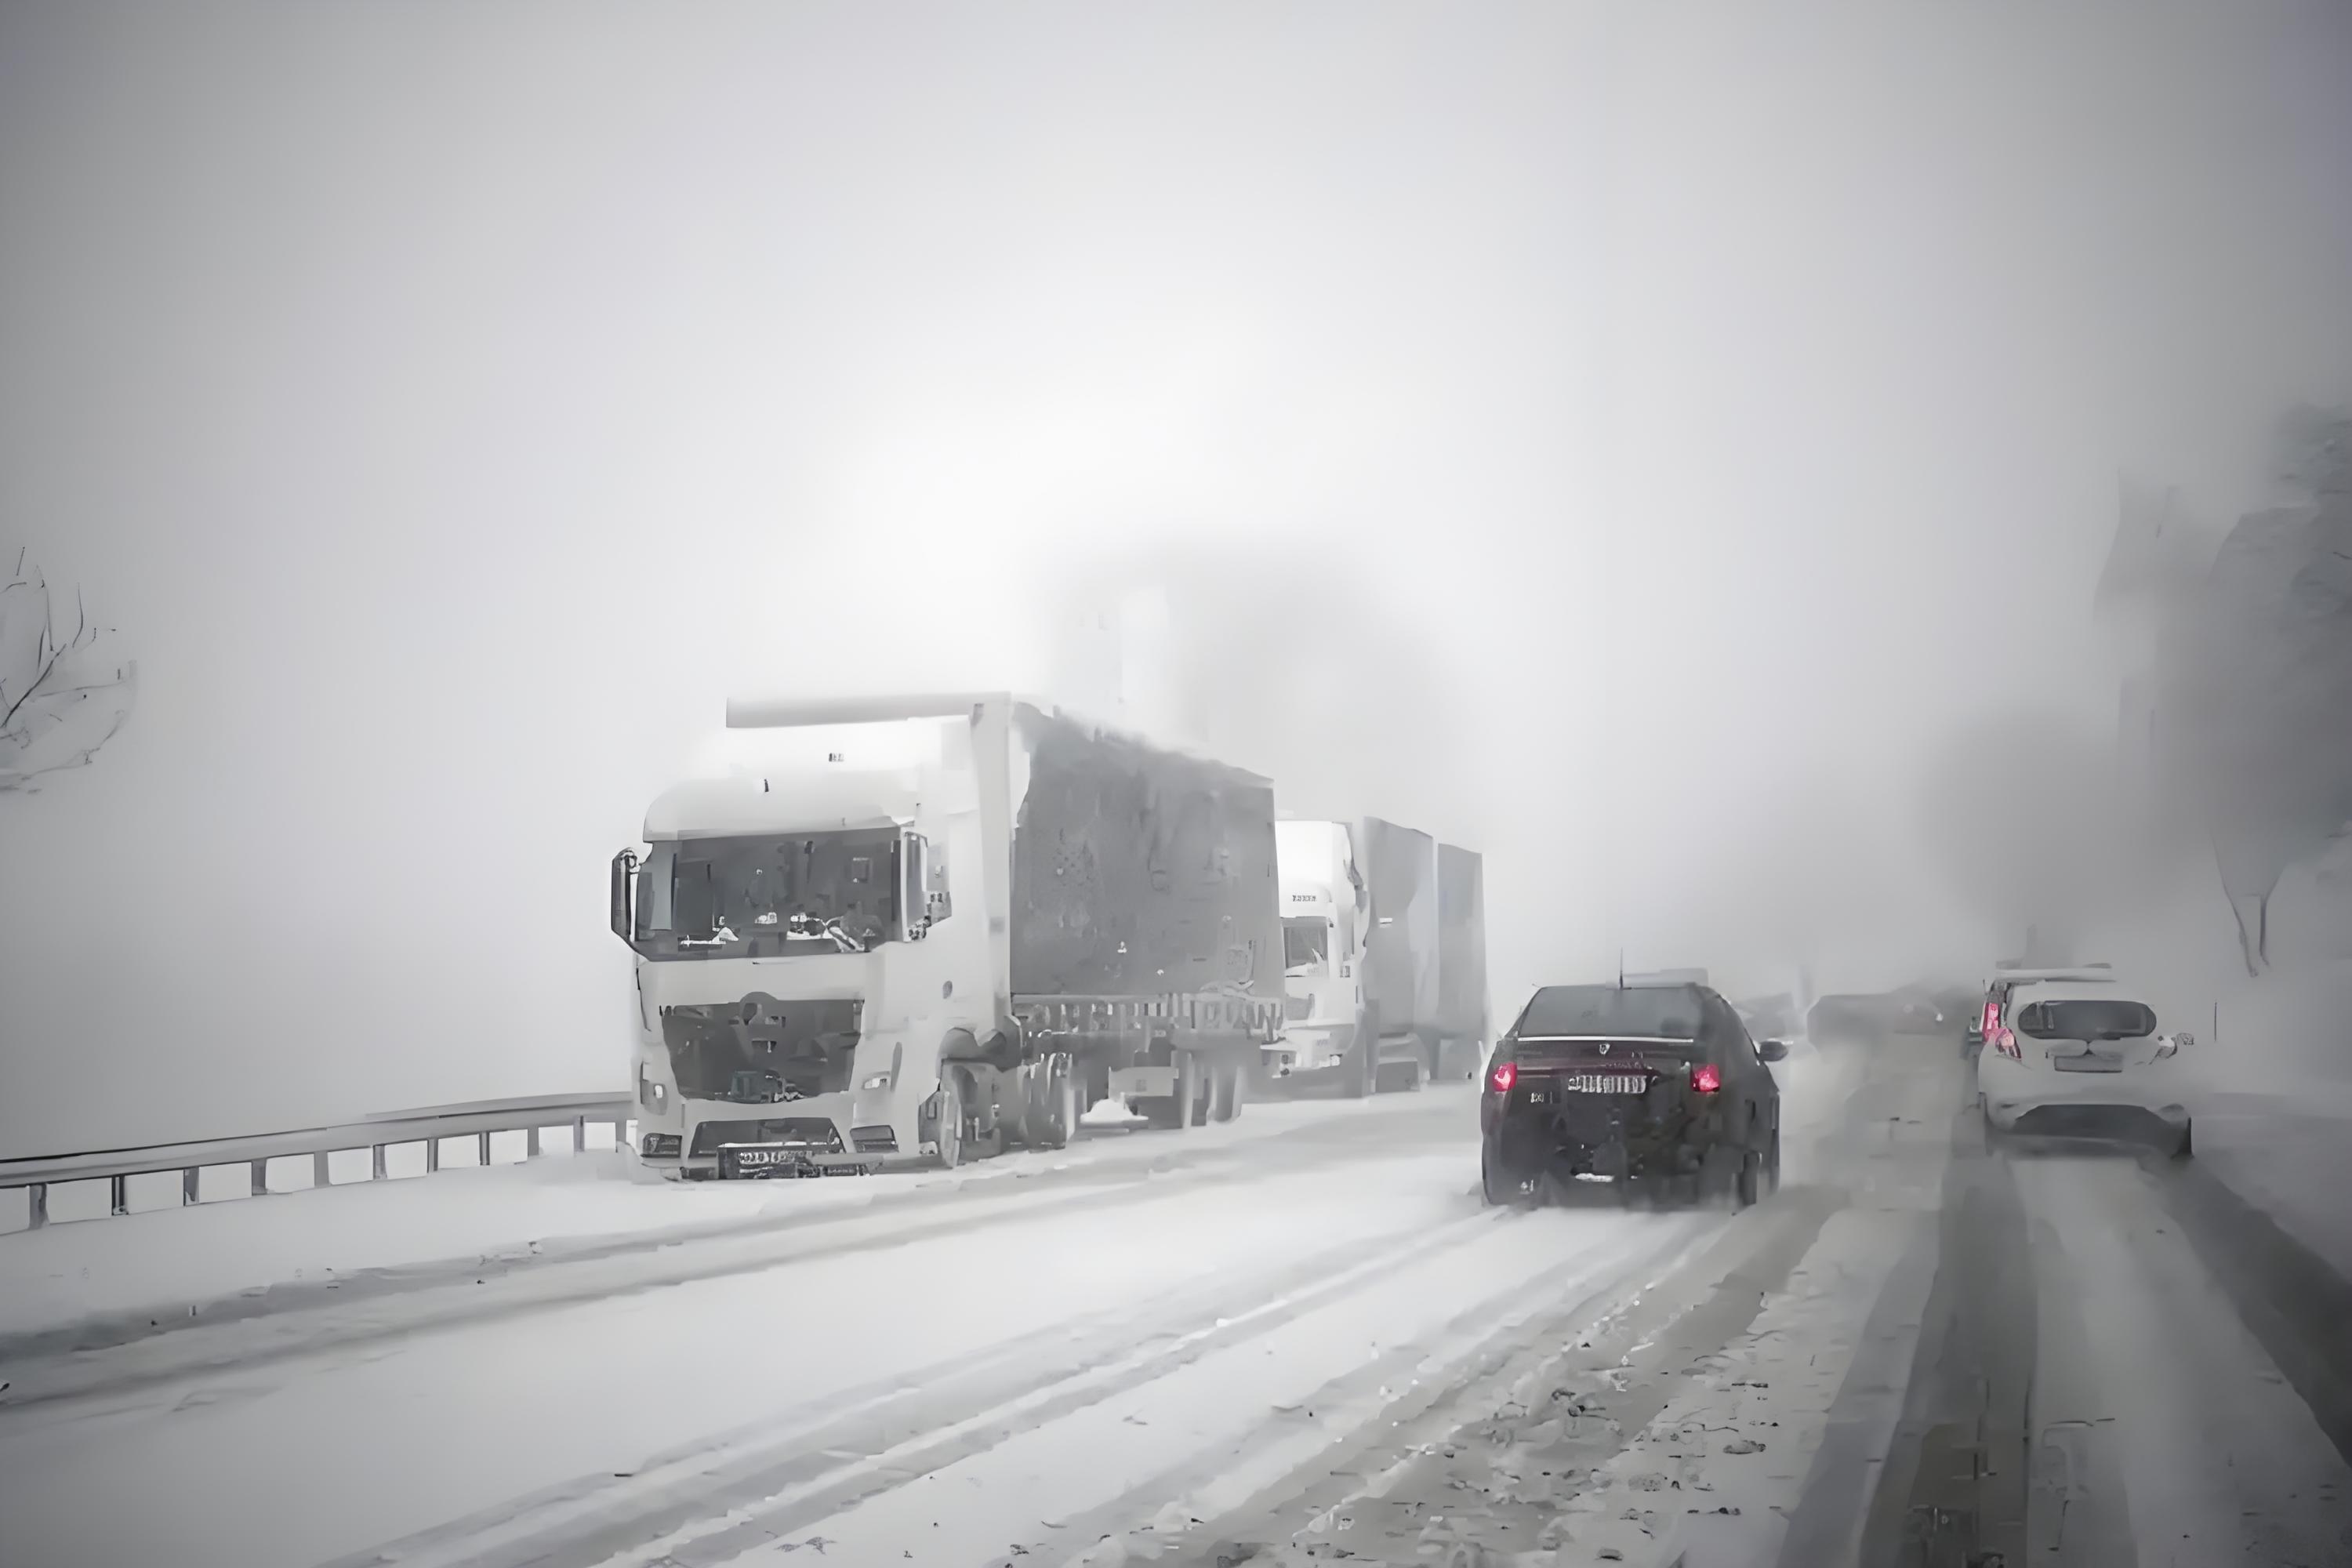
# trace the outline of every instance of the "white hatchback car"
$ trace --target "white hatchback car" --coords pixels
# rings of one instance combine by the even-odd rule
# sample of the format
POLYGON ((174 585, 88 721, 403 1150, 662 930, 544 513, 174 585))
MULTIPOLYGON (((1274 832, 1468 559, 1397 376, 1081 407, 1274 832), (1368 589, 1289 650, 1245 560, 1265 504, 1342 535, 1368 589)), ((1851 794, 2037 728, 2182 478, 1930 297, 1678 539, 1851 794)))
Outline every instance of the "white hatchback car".
POLYGON ((2191 1124, 2173 1060, 2193 1037, 2162 1032, 2155 1010, 2114 979, 2078 974, 2059 978, 2021 978, 2013 983, 1998 1023, 1977 1058, 1980 1102, 1990 1129, 1997 1133, 2151 1144, 2179 1159, 2191 1152, 2191 1124))

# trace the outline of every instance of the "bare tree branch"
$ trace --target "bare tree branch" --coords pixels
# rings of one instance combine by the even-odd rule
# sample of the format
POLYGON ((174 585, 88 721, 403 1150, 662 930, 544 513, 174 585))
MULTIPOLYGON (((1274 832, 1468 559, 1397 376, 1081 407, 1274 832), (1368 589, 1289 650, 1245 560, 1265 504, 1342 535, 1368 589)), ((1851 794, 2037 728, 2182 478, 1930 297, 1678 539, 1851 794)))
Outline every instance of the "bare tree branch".
POLYGON ((89 765, 99 750, 123 727, 135 700, 135 665, 127 661, 109 668, 94 653, 104 630, 91 624, 83 595, 77 591, 76 623, 71 636, 60 640, 45 576, 26 574, 26 551, 20 548, 12 579, 0 586, 0 794, 29 791, 40 775, 89 765))

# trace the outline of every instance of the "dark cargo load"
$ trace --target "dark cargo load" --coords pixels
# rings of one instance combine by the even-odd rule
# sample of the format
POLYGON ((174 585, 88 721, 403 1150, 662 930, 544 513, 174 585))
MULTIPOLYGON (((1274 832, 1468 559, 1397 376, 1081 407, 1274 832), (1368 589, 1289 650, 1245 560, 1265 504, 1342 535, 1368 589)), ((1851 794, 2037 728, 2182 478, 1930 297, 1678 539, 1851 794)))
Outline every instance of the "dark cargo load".
POLYGON ((1271 784, 1241 770, 1173 752, 1024 705, 1016 710, 1014 749, 1027 752, 1027 786, 1019 801, 1013 839, 1009 936, 1012 992, 1018 995, 1145 997, 1236 987, 1279 1003, 1285 984, 1271 784))
POLYGON ((1357 859, 1370 891, 1373 925, 1366 944, 1366 994, 1378 1010, 1382 1036, 1436 1032, 1439 999, 1439 948, 1437 870, 1434 841, 1426 834, 1376 818, 1366 818, 1362 823, 1357 859))
POLYGON ((1441 843, 1438 849, 1440 955, 1438 1026, 1446 1038, 1484 1041, 1488 1038, 1487 989, 1483 900, 1483 860, 1476 852, 1441 843))

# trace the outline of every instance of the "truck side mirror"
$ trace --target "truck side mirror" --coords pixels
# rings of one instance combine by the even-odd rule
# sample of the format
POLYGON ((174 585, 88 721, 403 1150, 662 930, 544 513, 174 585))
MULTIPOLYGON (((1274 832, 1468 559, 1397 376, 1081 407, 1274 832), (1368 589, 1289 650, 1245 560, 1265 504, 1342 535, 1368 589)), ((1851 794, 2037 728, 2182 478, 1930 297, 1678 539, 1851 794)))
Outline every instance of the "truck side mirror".
POLYGON ((610 921, 613 932, 625 942, 634 943, 633 888, 638 858, 634 849, 625 847, 612 858, 610 875, 610 921))

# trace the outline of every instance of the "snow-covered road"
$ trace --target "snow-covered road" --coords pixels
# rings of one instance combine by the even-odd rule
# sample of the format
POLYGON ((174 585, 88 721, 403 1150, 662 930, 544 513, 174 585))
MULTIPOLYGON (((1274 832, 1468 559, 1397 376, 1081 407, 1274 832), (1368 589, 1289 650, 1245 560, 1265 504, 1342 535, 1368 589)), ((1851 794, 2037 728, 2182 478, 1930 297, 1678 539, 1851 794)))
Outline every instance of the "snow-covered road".
POLYGON ((0 1562, 55 1568, 129 1563, 698 1568, 774 1561, 1095 1568, 1122 1561, 1585 1564, 1840 1564, 1933 1504, 1983 1532, 2013 1497, 2016 1555, 2060 1538, 2106 1563, 2336 1563, 2351 1500, 2314 1359, 2267 1352, 2284 1331, 2216 1279, 2212 1232, 2250 1246, 2223 1190, 2124 1162, 1990 1154, 1969 1134, 1965 1069, 1948 1042, 1899 1041, 1790 1064, 1786 1186, 1750 1213, 1489 1212, 1478 1202, 1473 1097, 1455 1089, 1295 1118, 1244 1142, 1136 1141, 1132 1156, 1040 1162, 1023 1173, 875 1205, 823 1197, 790 1222, 682 1236, 459 1279, 440 1278, 9 1364, 0 1410, 0 1562))
MULTIPOLYGON (((1315 1116, 1244 1143, 1137 1139, 1135 1158, 1066 1160, 924 1201, 818 1209, 780 1224, 338 1300, 13 1363, 0 1415, 0 1561, 50 1563, 307 1564, 351 1555, 419 1563, 727 1561, 777 1541, 840 1541, 850 1560, 955 1563, 1079 1554, 1138 1528, 1179 1523, 1166 1505, 1216 1509, 1380 1425, 1397 1400, 1473 1364, 1564 1310, 1599 1314, 1727 1225, 1721 1214, 1491 1213, 1477 1201, 1475 1096, 1457 1089, 1315 1116)), ((1837 1072, 1806 1064, 1814 1089, 1834 1098, 1837 1072)))

